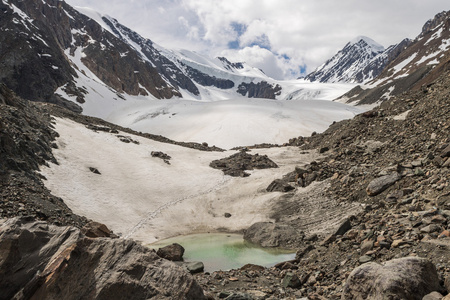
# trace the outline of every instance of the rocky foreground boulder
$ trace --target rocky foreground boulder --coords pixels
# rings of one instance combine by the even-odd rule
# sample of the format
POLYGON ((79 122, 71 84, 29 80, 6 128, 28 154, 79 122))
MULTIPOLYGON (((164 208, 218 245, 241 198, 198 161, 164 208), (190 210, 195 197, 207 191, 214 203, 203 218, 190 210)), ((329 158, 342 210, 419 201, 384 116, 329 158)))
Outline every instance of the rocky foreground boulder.
POLYGON ((429 261, 423 258, 415 257, 406 257, 388 261, 382 264, 374 263, 367 263, 360 266, 353 270, 348 278, 342 295, 342 299, 371 299, 375 300, 384 299, 415 299, 420 300, 426 295, 432 292, 442 290, 439 284, 439 278, 435 266, 429 261))
POLYGON ((171 262, 157 256, 154 250, 142 246, 131 240, 104 238, 88 238, 77 228, 68 226, 60 227, 41 221, 23 218, 0 219, 0 299, 132 299, 205 299, 202 289, 187 271, 171 262))

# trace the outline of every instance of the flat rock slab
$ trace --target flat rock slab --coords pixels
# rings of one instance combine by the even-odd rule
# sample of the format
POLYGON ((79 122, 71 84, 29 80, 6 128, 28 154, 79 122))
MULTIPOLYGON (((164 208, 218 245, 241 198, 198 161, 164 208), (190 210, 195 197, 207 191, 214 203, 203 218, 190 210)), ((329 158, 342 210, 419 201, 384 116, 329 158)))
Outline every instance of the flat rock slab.
POLYGON ((375 179, 370 182, 366 189, 367 194, 370 196, 375 196, 379 194, 395 183, 397 181, 401 179, 401 175, 399 173, 395 172, 394 173, 379 177, 375 179))

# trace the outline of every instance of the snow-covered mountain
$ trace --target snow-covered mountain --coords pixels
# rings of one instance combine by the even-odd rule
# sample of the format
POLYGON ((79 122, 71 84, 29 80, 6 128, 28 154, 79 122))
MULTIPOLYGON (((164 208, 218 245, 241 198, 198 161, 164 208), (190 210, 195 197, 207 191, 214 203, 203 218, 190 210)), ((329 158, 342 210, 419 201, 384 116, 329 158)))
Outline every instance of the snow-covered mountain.
POLYGON ((346 46, 330 59, 320 66, 313 72, 307 75, 304 79, 314 82, 338 82, 359 83, 368 81, 373 79, 379 75, 387 64, 392 58, 393 55, 398 55, 399 51, 407 46, 410 41, 407 39, 396 45, 391 46, 386 49, 381 45, 369 38, 364 36, 359 36, 345 45, 346 46))
MULTIPOLYGON (((209 58, 191 51, 165 49, 124 26, 112 17, 106 16, 87 8, 74 8, 63 1, 51 0, 29 0, 25 1, 11 0, 1 0, 0 7, 3 13, 0 22, 0 42, 5 46, 0 49, 0 53, 3 62, 0 80, 19 95, 29 100, 51 102, 63 105, 73 110, 104 117, 109 108, 117 106, 117 101, 132 98, 167 99, 175 97, 179 98, 211 101, 247 97, 251 98, 288 99, 320 98, 329 97, 326 89, 331 88, 333 97, 338 96, 336 87, 312 85, 308 86, 302 81, 279 82, 269 77, 262 71, 243 62, 231 62, 226 58, 209 58)), ((340 95, 352 86, 341 86, 340 95)))
POLYGON ((450 11, 440 13, 425 23, 420 34, 414 40, 409 42, 390 58, 387 65, 378 76, 374 79, 365 83, 362 87, 358 86, 353 89, 341 97, 342 101, 364 104, 368 104, 385 101, 410 89, 416 90, 425 87, 438 77, 443 72, 449 68, 450 62, 450 11))
POLYGON ((212 58, 187 50, 166 49, 121 24, 115 19, 86 8, 73 8, 63 1, 51 0, 0 0, 0 9, 3 13, 0 22, 0 54, 2 65, 0 80, 22 97, 29 100, 57 103, 74 111, 93 116, 141 131, 164 135, 177 140, 203 142, 229 147, 257 143, 282 143, 299 134, 308 135, 312 132, 325 130, 331 122, 351 117, 359 111, 340 104, 308 101, 293 104, 297 100, 333 100, 352 88, 353 84, 332 84, 312 83, 304 80, 278 81, 269 77, 262 71, 243 62, 231 62, 226 57, 212 58), (247 98, 277 99, 281 101, 253 100, 247 98))

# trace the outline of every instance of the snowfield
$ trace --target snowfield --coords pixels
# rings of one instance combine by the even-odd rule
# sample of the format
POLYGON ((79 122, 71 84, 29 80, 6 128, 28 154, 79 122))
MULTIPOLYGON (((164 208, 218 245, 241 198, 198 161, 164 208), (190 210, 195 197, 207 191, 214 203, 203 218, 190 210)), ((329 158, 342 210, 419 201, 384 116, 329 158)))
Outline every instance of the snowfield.
POLYGON ((179 141, 206 142, 210 145, 214 145, 227 149, 238 146, 245 146, 262 143, 285 143, 291 138, 301 135, 308 136, 314 131, 322 132, 334 121, 351 118, 362 111, 358 108, 330 101, 314 100, 281 101, 276 100, 242 98, 238 99, 212 102, 203 102, 186 100, 152 101, 131 105, 111 114, 106 120, 139 131, 157 134, 179 141))
POLYGON ((75 213, 103 223, 112 229, 115 233, 147 243, 151 243, 165 238, 192 233, 216 232, 224 229, 231 232, 246 228, 255 222, 269 220, 268 215, 271 204, 281 193, 266 193, 265 188, 275 179, 292 170, 295 166, 306 164, 317 156, 314 151, 310 154, 300 154, 298 147, 289 147, 254 150, 250 153, 266 154, 278 164, 280 168, 251 171, 252 176, 244 178, 236 178, 224 175, 221 171, 209 167, 210 161, 231 155, 235 151, 219 152, 205 152, 150 140, 137 136, 127 135, 141 144, 122 143, 115 134, 93 131, 78 123, 65 119, 56 118, 55 130, 61 135, 57 140, 59 148, 54 150, 54 155, 60 164, 42 168, 41 172, 47 179, 45 183, 52 193, 63 198, 65 202, 75 213), (151 151, 162 151, 171 156, 170 165, 157 158, 151 156, 151 151), (97 168, 101 174, 96 174, 90 171, 90 167, 97 168), (224 213, 230 213, 233 217, 225 218, 224 213))

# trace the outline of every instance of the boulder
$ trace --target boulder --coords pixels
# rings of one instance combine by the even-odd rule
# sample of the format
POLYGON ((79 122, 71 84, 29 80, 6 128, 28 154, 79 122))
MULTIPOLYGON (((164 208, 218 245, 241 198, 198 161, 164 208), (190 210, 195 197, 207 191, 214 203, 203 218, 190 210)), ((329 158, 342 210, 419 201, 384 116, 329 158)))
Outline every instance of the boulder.
POLYGON ((202 289, 187 271, 171 262, 158 257, 154 251, 131 240, 104 238, 93 239, 85 237, 76 227, 60 227, 35 220, 14 218, 0 221, 0 299, 128 299, 205 299, 202 289))
POLYGON ((182 261, 183 259, 183 255, 185 250, 181 245, 177 243, 173 243, 173 244, 160 248, 157 251, 157 255, 163 258, 173 261, 182 261))
POLYGON ((400 174, 396 172, 393 173, 379 177, 375 179, 370 182, 366 189, 367 194, 370 196, 375 196, 379 194, 385 190, 392 185, 401 178, 400 174))
POLYGON ((297 275, 291 272, 288 272, 283 279, 282 284, 282 285, 284 288, 288 287, 295 288, 299 288, 301 285, 301 283, 297 275))
POLYGON ((94 238, 101 237, 110 237, 113 235, 111 231, 107 228, 107 226, 101 223, 93 221, 91 221, 85 225, 81 230, 82 233, 88 237, 94 238))
POLYGON ((186 269, 192 274, 199 273, 204 271, 204 266, 203 262, 193 261, 195 262, 186 262, 185 265, 186 269))
POLYGON ((279 224, 268 222, 257 222, 250 226, 244 233, 244 239, 251 242, 259 245, 263 247, 286 247, 295 245, 299 245, 303 240, 304 236, 303 232, 300 232, 288 225, 283 224, 279 224))
POLYGON ((266 190, 269 192, 288 192, 294 190, 295 188, 288 183, 280 179, 275 179, 277 180, 272 181, 272 183, 268 186, 266 190))
POLYGON ((346 220, 342 222, 342 223, 338 228, 335 233, 336 237, 338 235, 343 235, 352 228, 350 220, 347 218, 346 220))
POLYGON ((388 261, 382 264, 370 262, 362 265, 353 270, 349 276, 343 290, 342 299, 366 299, 370 300, 381 299, 415 299, 420 300, 426 295, 434 291, 441 291, 442 289, 439 283, 439 278, 435 266, 429 261, 423 258, 415 257, 406 257, 388 261))

